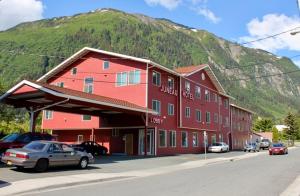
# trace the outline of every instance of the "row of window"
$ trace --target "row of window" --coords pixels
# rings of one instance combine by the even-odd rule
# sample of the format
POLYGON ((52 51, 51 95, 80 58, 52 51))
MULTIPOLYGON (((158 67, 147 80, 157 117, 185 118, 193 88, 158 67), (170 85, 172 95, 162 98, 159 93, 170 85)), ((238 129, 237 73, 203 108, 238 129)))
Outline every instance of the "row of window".
POLYGON ((117 73, 116 78, 116 86, 123 86, 139 84, 141 83, 141 71, 139 70, 132 70, 134 71, 123 72, 117 73))
MULTIPOLYGON (((109 69, 110 65, 110 62, 108 61, 103 61, 103 66, 102 64, 103 70, 105 70, 109 69)), ((77 72, 77 67, 73 67, 71 70, 71 75, 77 75, 78 71, 77 72)))
MULTIPOLYGON (((176 131, 173 130, 169 131, 163 130, 159 130, 159 147, 161 148, 169 146, 170 147, 176 147, 176 131), (169 143, 167 142, 167 138, 169 138, 169 143)), ((188 147, 189 143, 188 138, 188 132, 186 131, 181 131, 181 147, 188 147)), ((198 132, 193 132, 192 135, 192 147, 199 147, 199 136, 198 132)), ((215 143, 217 140, 217 136, 216 134, 212 134, 211 137, 211 143, 215 143)), ((219 141, 223 141, 223 135, 221 134, 219 134, 219 141)), ((208 142, 206 139, 206 144, 208 144, 208 142)))
MULTIPOLYGON (((44 110, 44 118, 47 120, 53 119, 53 111, 49 110, 44 110)), ((91 115, 82 115, 82 119, 83 121, 87 121, 91 120, 91 115)))

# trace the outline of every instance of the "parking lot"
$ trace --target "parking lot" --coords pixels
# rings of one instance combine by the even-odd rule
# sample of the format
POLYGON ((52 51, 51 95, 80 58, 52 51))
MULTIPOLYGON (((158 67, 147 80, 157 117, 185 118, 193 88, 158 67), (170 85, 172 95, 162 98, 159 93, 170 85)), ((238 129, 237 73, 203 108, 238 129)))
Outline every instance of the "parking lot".
MULTIPOLYGON (((0 164, 0 176, 1 180, 7 182, 11 182, 28 179, 48 177, 57 176, 63 176, 79 174, 92 173, 118 173, 137 170, 149 169, 167 166, 175 165, 183 163, 190 161, 200 160, 205 158, 204 154, 184 154, 184 155, 157 157, 126 156, 107 156, 97 157, 94 164, 92 164, 87 168, 89 169, 81 170, 75 167, 69 167, 49 168, 48 172, 41 173, 37 173, 31 170, 27 169, 21 171, 17 171, 14 167, 8 167, 4 164, 0 164)), ((207 154, 207 159, 222 157, 232 157, 242 155, 246 153, 238 151, 232 151, 234 152, 222 153, 211 153, 207 154)))

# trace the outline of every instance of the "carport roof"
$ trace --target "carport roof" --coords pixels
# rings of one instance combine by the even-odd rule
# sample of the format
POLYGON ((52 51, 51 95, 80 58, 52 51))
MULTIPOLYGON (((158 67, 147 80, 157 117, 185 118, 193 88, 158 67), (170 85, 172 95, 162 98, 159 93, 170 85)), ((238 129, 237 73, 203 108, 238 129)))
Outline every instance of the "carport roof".
POLYGON ((72 108, 72 105, 78 108, 87 111, 99 111, 103 108, 111 112, 114 111, 126 111, 126 110, 135 112, 156 114, 156 112, 150 109, 136 105, 127 101, 117 99, 98 95, 92 94, 70 89, 51 85, 39 82, 35 82, 26 80, 24 80, 19 83, 13 87, 0 97, 0 102, 5 102, 11 105, 16 106, 18 101, 26 102, 27 103, 26 107, 31 107, 30 102, 32 105, 41 104, 41 106, 46 106, 43 104, 48 104, 52 102, 56 99, 56 101, 61 100, 59 101, 65 100, 64 102, 55 106, 56 108, 60 107, 60 111, 63 108, 72 108), (20 93, 16 92, 25 86, 35 89, 34 91, 30 90, 20 93), (49 95, 54 99, 49 99, 49 95))

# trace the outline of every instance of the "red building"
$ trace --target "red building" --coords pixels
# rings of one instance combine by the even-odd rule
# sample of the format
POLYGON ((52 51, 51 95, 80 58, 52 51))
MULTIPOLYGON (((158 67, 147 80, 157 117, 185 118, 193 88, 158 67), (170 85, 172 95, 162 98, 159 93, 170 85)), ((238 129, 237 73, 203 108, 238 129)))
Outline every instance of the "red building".
MULTIPOLYGON (((33 123, 36 111, 47 108, 43 113, 42 128, 52 130, 52 134, 56 135, 59 141, 74 143, 86 140, 93 140, 108 147, 110 153, 119 153, 139 155, 163 155, 185 153, 199 153, 204 151, 204 130, 207 134, 207 143, 210 144, 216 141, 223 141, 231 145, 236 137, 245 137, 238 134, 231 134, 231 128, 235 125, 231 121, 236 119, 234 115, 230 115, 230 109, 235 107, 229 105, 229 97, 208 65, 189 66, 172 70, 149 60, 90 48, 84 48, 79 51, 43 76, 36 82, 23 81, 8 91, 0 100, 10 104, 29 108, 28 104, 33 107, 30 109, 33 123), (18 105, 17 102, 25 100, 27 104, 18 105)), ((251 119, 244 121, 247 128, 251 127, 251 119)), ((233 128, 232 133, 236 132, 233 128)))
POLYGON ((251 141, 252 135, 251 137, 252 129, 252 118, 253 112, 251 111, 236 105, 232 104, 230 104, 230 111, 231 125, 232 145, 232 149, 234 150, 238 150, 242 149, 245 145, 246 144, 254 141, 251 141))

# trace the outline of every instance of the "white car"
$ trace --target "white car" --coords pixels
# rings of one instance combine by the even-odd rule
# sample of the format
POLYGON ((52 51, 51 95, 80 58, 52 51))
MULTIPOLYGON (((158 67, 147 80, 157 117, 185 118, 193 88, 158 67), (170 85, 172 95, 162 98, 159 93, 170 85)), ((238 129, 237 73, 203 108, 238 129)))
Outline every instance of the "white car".
POLYGON ((229 147, 226 143, 222 142, 216 142, 209 146, 208 151, 209 152, 227 152, 229 151, 229 147))

